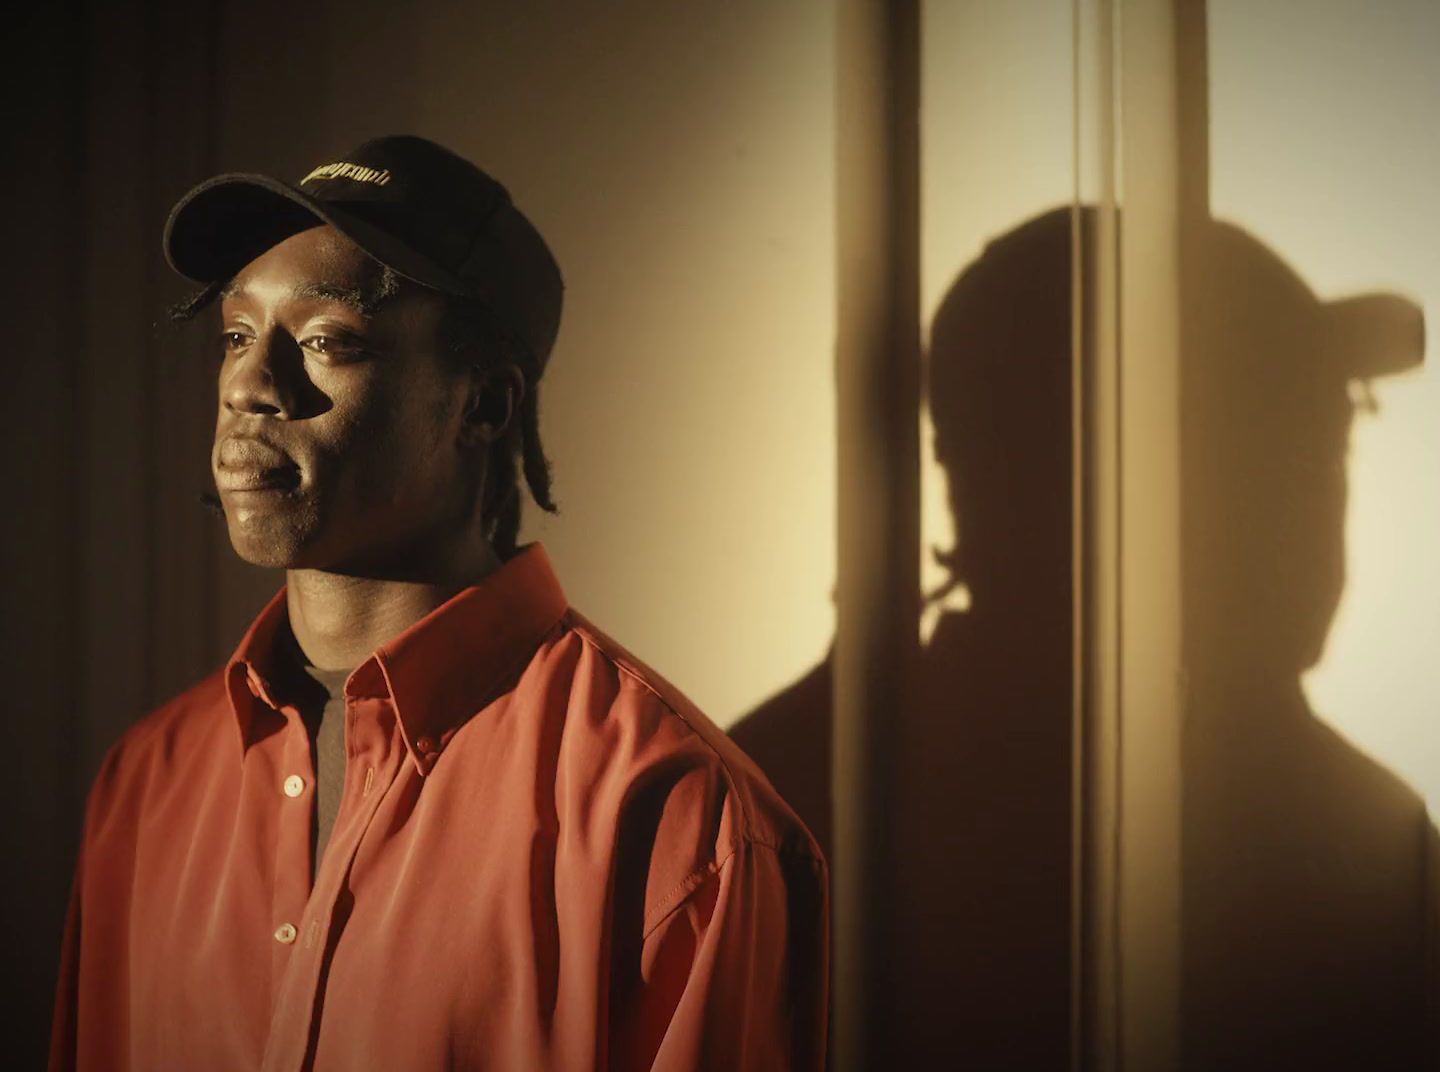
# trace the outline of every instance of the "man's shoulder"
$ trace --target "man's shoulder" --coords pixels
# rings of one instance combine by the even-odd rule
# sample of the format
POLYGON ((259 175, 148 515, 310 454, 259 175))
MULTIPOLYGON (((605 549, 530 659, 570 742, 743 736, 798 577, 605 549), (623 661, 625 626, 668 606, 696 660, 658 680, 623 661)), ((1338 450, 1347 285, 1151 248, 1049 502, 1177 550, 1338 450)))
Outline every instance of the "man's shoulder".
POLYGON ((213 733, 224 726, 223 715, 231 710, 225 683, 225 668, 221 666, 214 669, 190 685, 149 709, 122 734, 121 740, 131 747, 152 747, 174 742, 176 738, 188 735, 213 733))
POLYGON ((147 711, 122 731, 106 752, 95 780, 93 791, 98 794, 112 793, 122 787, 134 789, 177 766, 196 773, 204 756, 214 751, 216 739, 228 731, 235 739, 238 754, 238 731, 234 718, 224 718, 230 710, 222 668, 217 668, 194 683, 147 711))
POLYGON ((573 673, 588 680, 572 682, 589 696, 604 697, 587 705, 584 735, 599 740, 609 763, 621 768, 632 784, 628 794, 632 801, 656 800, 661 819, 681 820, 677 825, 711 828, 717 857, 743 844, 811 857, 823 866, 823 857, 812 835, 751 758, 679 688, 572 606, 563 617, 558 642, 584 647, 576 658, 573 673))

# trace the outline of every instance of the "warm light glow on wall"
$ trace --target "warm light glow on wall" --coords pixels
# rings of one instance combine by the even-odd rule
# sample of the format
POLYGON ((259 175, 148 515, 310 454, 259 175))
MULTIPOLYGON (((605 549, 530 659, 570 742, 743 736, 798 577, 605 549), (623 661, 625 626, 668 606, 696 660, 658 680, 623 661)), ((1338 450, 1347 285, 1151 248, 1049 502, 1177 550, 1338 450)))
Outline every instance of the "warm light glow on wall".
MULTIPOLYGON (((1430 339, 1440 332, 1440 221, 1434 178, 1440 174, 1440 79, 1434 61, 1440 46, 1440 7, 1426 0, 1386 3, 1382 14, 1363 2, 1289 5, 1210 0, 1212 204, 1215 215, 1244 227, 1284 258, 1323 301, 1374 291, 1403 295, 1424 310, 1430 339)), ((1345 585, 1321 661, 1302 678, 1314 713, 1424 797, 1433 817, 1440 808, 1440 424, 1440 359, 1432 345, 1418 367, 1368 383, 1375 408, 1357 410, 1351 434, 1345 531, 1345 585)), ((1365 403, 1367 388, 1355 383, 1351 393, 1365 403)))

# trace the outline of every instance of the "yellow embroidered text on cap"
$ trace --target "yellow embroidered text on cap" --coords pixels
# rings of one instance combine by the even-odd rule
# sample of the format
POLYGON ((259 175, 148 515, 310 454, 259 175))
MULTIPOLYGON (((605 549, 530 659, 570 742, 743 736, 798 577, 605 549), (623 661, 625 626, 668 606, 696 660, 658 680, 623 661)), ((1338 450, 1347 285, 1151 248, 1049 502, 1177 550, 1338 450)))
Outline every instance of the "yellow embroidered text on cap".
POLYGON ((391 173, 386 169, 375 169, 344 162, 338 162, 322 165, 314 169, 301 181, 300 185, 319 179, 347 178, 355 181, 372 183, 383 186, 390 181, 391 173))

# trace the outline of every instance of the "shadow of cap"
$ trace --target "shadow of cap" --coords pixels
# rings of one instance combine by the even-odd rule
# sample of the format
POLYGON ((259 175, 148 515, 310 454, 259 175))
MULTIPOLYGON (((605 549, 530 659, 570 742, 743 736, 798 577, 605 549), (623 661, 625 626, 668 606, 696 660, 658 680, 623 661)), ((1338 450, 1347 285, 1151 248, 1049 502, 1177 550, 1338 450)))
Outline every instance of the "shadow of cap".
POLYGON ((1322 356, 1341 376, 1366 380, 1395 375, 1420 366, 1424 360, 1426 345, 1425 321, 1420 306, 1405 298, 1388 294, 1366 294, 1319 304, 1319 314, 1324 321, 1322 338, 1328 341, 1322 356))
POLYGON ((1313 377, 1315 389, 1341 388, 1351 380, 1368 381, 1412 370, 1423 362, 1425 347, 1424 315, 1417 303, 1394 293, 1367 293, 1328 301, 1320 299, 1289 264, 1249 233, 1227 221, 1209 220, 1182 236, 1182 255, 1189 241, 1191 279, 1186 285, 1191 311, 1201 319, 1190 322, 1204 334, 1207 344, 1200 349, 1223 365, 1244 361, 1252 379, 1279 383, 1275 375, 1313 377))

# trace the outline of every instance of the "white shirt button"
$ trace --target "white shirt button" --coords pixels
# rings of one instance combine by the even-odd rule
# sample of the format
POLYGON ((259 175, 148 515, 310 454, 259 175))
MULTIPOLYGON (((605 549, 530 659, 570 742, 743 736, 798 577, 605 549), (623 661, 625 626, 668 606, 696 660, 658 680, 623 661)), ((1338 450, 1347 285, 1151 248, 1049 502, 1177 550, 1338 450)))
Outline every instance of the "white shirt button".
POLYGON ((283 786, 283 790, 286 795, 290 797, 297 797, 303 792, 305 784, 303 778, 298 775, 291 775, 285 779, 283 786))
POLYGON ((274 933, 274 939, 282 944, 290 944, 294 942, 297 936, 297 931, 294 925, 287 922, 278 927, 274 933))

